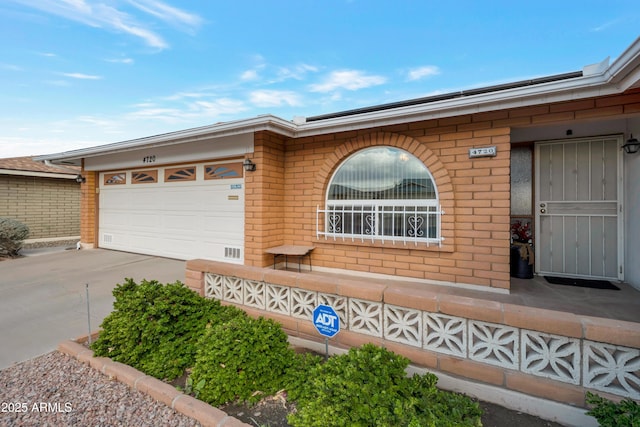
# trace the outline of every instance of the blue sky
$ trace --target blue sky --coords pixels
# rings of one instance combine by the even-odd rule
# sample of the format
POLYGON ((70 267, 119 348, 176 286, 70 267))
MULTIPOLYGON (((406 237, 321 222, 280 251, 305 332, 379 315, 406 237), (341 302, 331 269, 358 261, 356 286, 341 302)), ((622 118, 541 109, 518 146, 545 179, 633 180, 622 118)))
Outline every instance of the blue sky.
POLYGON ((640 8, 637 1, 453 1, 301 0, 295 1, 63 0, 3 0, 0 5, 0 157, 46 154, 125 140, 270 113, 289 120, 296 116, 310 116, 495 84, 581 70, 583 66, 619 56, 640 34, 640 8))

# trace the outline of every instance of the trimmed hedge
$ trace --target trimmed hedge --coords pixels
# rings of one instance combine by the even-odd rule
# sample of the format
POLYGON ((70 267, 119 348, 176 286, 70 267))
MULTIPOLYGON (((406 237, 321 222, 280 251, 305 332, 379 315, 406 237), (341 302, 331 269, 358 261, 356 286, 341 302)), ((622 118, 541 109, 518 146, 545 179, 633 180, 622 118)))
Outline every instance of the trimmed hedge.
POLYGON ((463 395, 442 391, 436 388, 437 378, 434 374, 407 376, 405 370, 410 363, 407 358, 371 344, 367 344, 359 348, 351 348, 347 354, 330 358, 327 362, 312 369, 307 375, 308 380, 296 394, 298 411, 288 417, 288 422, 295 427, 383 426, 394 427, 398 426, 469 427, 481 427, 481 410, 478 403, 463 395))
POLYGON ((114 311, 105 318, 101 326, 103 330, 92 346, 96 356, 104 356, 129 365, 159 379, 173 379, 183 374, 186 368, 194 365, 198 339, 208 325, 227 322, 229 319, 245 315, 242 311, 233 307, 221 306, 218 301, 202 298, 179 282, 163 285, 156 281, 143 280, 139 285, 131 279, 126 279, 123 284, 118 284, 113 293, 115 298, 114 311))
POLYGON ((199 399, 216 406, 233 401, 243 401, 256 402, 265 397, 274 394, 284 386, 290 367, 294 366, 296 355, 289 347, 287 336, 279 324, 272 320, 262 318, 237 317, 225 323, 209 327, 199 341, 196 359, 191 375, 193 383, 205 381, 204 385, 200 390, 199 399))
POLYGON ((307 354, 298 355, 294 353, 281 326, 273 320, 263 318, 253 319, 235 307, 221 305, 218 301, 202 298, 179 282, 163 285, 155 281, 143 280, 139 285, 129 278, 114 288, 114 311, 104 319, 100 336, 92 345, 96 356, 105 356, 134 367, 157 378, 170 380, 191 371, 184 390, 215 406, 234 401, 256 402, 281 390, 287 390, 288 400, 297 403, 297 412, 289 415, 289 422, 293 427, 330 426, 391 426, 480 427, 480 406, 465 396, 436 389, 437 377, 432 374, 408 378, 405 371, 409 363, 408 359, 371 344, 349 350, 348 354, 332 357, 323 364, 320 357, 307 354))

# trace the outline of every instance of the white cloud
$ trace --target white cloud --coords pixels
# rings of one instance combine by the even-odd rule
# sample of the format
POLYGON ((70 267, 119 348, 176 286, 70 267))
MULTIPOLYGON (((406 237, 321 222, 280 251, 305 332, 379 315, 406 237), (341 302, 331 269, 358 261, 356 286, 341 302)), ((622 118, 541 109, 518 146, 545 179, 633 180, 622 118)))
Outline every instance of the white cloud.
POLYGON ((153 0, 129 0, 129 3, 141 10, 164 21, 172 24, 185 25, 191 28, 195 28, 201 25, 203 20, 200 16, 186 12, 162 2, 153 0))
POLYGON ((179 117, 182 113, 182 111, 178 109, 174 108, 162 108, 158 107, 154 108, 150 107, 147 107, 136 111, 129 114, 127 118, 140 119, 150 119, 168 121, 178 121, 179 117))
MULTIPOLYGON (((26 6, 51 14, 59 16, 96 28, 103 28, 132 35, 141 39, 149 46, 160 49, 165 49, 170 46, 160 35, 150 29, 148 24, 143 23, 136 17, 122 10, 116 8, 117 3, 111 2, 107 3, 99 0, 13 0, 26 6)), ((154 18, 180 26, 190 32, 202 23, 202 19, 198 16, 173 7, 161 2, 152 0, 132 0, 128 2, 138 10, 142 11, 154 18)))
POLYGON ((106 62, 116 63, 127 64, 133 64, 134 62, 135 61, 131 58, 121 58, 119 59, 105 59, 106 62))
POLYGON ((127 115, 127 119, 132 120, 150 120, 161 121, 172 123, 186 122, 203 119, 210 120, 219 119, 221 116, 240 113, 247 109, 242 101, 229 98, 220 98, 211 100, 199 100, 191 102, 182 103, 178 105, 162 105, 147 103, 138 105, 139 109, 127 115))
POLYGON ((599 32, 604 31, 608 29, 613 26, 618 25, 622 22, 622 19, 618 18, 618 19, 611 20, 604 23, 598 26, 594 27, 589 30, 592 32, 599 32))
POLYGON ((383 84, 386 82, 386 77, 375 75, 368 75, 361 71, 357 70, 342 70, 332 72, 322 83, 314 84, 309 87, 312 92, 329 92, 340 89, 356 90, 383 84))
POLYGON ((279 67, 277 74, 279 80, 294 79, 298 80, 302 80, 307 73, 312 72, 317 72, 318 68, 314 66, 306 64, 300 64, 293 67, 279 67))
POLYGON ((150 102, 143 103, 145 102, 141 103, 133 104, 132 107, 134 108, 143 109, 155 107, 154 106, 157 104, 150 102))
POLYGON ((22 71, 23 69, 22 67, 12 64, 0 63, 0 69, 3 69, 11 71, 22 71))
POLYGON ((95 126, 99 126, 103 128, 115 127, 117 125, 114 121, 93 116, 81 116, 76 119, 79 122, 86 123, 95 126))
POLYGON ((195 91, 193 92, 179 92, 172 95, 160 98, 163 100, 172 101, 179 101, 187 99, 187 100, 191 99, 202 98, 212 97, 217 96, 213 93, 204 91, 195 91))
POLYGON ((248 81, 257 80, 258 78, 258 74, 257 70, 253 69, 252 70, 248 70, 242 73, 240 77, 241 81, 248 81))
POLYGON ((62 75, 71 78, 85 80, 99 80, 103 78, 101 76, 84 74, 82 73, 59 73, 62 75))
MULTIPOLYGON (((77 139, 67 136, 54 136, 52 132, 47 132, 47 136, 36 137, 32 136, 28 137, 0 136, 0 158, 10 157, 31 156, 48 154, 56 152, 68 151, 80 148, 94 146, 105 142, 103 141, 84 139, 77 139)), ((62 132, 53 132, 57 134, 62 132)))
POLYGON ((410 69, 407 74, 407 79, 410 81, 414 81, 422 79, 428 77, 440 74, 440 70, 437 66, 433 66, 424 66, 416 68, 410 69))
POLYGON ((197 101, 189 105, 191 114, 187 113, 187 116, 192 117, 201 117, 216 118, 222 115, 232 114, 236 114, 246 110, 246 107, 242 101, 229 98, 221 98, 211 101, 197 101))
POLYGON ((265 90, 258 90, 250 93, 250 102, 259 107, 278 107, 283 105, 294 106, 298 106, 302 105, 300 98, 297 94, 291 91, 265 90))
POLYGON ((144 39, 147 43, 149 45, 156 48, 163 49, 168 48, 169 44, 163 40, 163 38, 151 31, 141 27, 134 25, 129 25, 119 21, 114 21, 112 24, 114 28, 121 30, 125 32, 144 39))
POLYGON ((278 66, 267 63, 264 57, 260 55, 255 55, 250 59, 257 64, 240 74, 240 80, 244 82, 261 80, 267 84, 279 83, 283 81, 292 79, 299 80, 303 80, 308 73, 317 72, 318 68, 314 66, 304 63, 292 66, 278 66))

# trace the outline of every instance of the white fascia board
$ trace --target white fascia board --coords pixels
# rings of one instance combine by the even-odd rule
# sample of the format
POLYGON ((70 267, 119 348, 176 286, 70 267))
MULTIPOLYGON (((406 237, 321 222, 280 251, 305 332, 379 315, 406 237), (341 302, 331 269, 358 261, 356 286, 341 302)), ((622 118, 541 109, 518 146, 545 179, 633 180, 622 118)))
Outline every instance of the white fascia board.
POLYGON ((77 177, 77 173, 72 175, 59 173, 52 173, 32 171, 26 171, 6 169, 0 169, 0 175, 28 176, 31 177, 53 178, 58 179, 74 179, 77 177))
POLYGON ((617 85, 606 84, 606 77, 601 74, 596 75, 505 90, 501 91, 444 100, 354 115, 321 120, 300 125, 296 137, 309 136, 320 133, 335 132, 361 129, 373 126, 381 126, 398 124, 410 121, 417 121, 435 119, 461 115, 500 110, 582 99, 592 97, 615 94, 623 92, 617 85))
POLYGON ((113 171, 132 168, 151 167, 172 164, 180 164, 191 162, 207 161, 218 158, 242 158, 248 153, 254 153, 254 135, 250 133, 242 133, 237 135, 221 137, 213 139, 205 138, 198 140, 192 140, 185 144, 169 144, 139 147, 134 149, 107 152, 97 156, 93 156, 84 158, 84 171, 113 171), (152 163, 148 163, 146 159, 153 159, 152 163))
POLYGON ((33 157, 37 161, 49 161, 55 163, 77 160, 84 158, 141 149, 147 147, 159 147, 203 140, 256 132, 263 130, 270 130, 286 136, 295 136, 295 127, 293 123, 272 115, 265 115, 247 119, 220 123, 213 125, 189 129, 148 137, 64 152, 33 157))
POLYGON ((604 73, 608 82, 615 84, 623 91, 629 88, 637 85, 640 78, 640 37, 638 37, 620 56, 616 58, 608 69, 604 73))

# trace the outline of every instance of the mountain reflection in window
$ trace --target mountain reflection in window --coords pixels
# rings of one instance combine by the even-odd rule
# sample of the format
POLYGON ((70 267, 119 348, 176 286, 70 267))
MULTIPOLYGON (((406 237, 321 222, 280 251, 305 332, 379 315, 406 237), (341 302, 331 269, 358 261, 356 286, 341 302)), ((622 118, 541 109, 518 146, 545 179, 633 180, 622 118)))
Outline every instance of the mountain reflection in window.
POLYGON ((400 200, 433 199, 437 197, 435 187, 429 171, 420 160, 403 150, 387 147, 377 147, 363 150, 353 155, 344 162, 336 172, 331 182, 328 193, 328 200, 400 200))
POLYGON ((327 193, 326 208, 318 213, 324 215, 324 231, 318 230, 318 235, 333 237, 402 241, 440 242, 440 217, 442 213, 439 208, 437 191, 431 174, 425 165, 419 159, 405 151, 392 147, 374 147, 359 151, 348 158, 338 167, 331 180, 327 193))
POLYGON ((205 173, 204 180, 218 179, 237 178, 242 177, 242 163, 238 162, 236 163, 223 164, 213 165, 205 165, 205 173))

